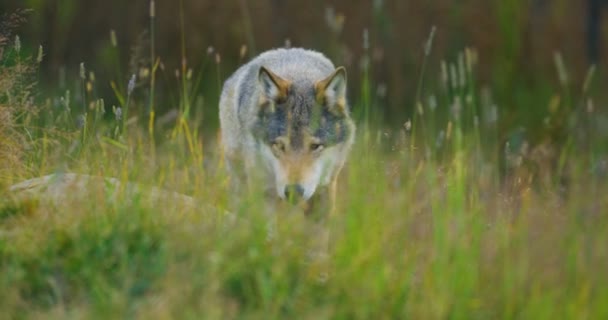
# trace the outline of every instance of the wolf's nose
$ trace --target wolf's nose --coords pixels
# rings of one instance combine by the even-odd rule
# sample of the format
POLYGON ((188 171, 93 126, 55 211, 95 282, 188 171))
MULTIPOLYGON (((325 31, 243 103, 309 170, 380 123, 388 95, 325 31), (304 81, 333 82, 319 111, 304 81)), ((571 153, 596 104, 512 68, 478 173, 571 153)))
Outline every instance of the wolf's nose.
POLYGON ((285 191, 285 198, 290 201, 298 200, 298 199, 303 197, 304 193, 304 189, 301 185, 297 184, 293 184, 286 187, 284 193, 285 191))

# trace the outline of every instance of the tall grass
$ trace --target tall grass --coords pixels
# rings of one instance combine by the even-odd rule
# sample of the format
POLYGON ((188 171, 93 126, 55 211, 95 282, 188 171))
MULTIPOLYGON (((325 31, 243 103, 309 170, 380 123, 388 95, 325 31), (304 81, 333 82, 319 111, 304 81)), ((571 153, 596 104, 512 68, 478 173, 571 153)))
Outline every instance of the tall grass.
MULTIPOLYGON (((313 223, 300 214, 279 213, 276 237, 267 238, 265 206, 256 196, 247 197, 231 214, 224 210, 234 196, 228 188, 215 137, 198 136, 193 118, 184 116, 198 78, 215 76, 209 72, 189 77, 183 64, 179 78, 179 117, 158 135, 149 134, 152 124, 128 114, 151 102, 138 98, 137 90, 154 90, 153 79, 149 88, 127 84, 115 85, 117 94, 127 98, 110 114, 103 114, 102 102, 95 104, 84 126, 76 126, 69 107, 79 93, 68 93, 47 111, 48 123, 30 140, 38 141, 19 158, 23 165, 43 174, 62 171, 118 178, 122 183, 137 182, 193 196, 200 205, 186 208, 176 201, 149 202, 143 195, 134 195, 114 185, 91 185, 89 189, 69 190, 56 201, 45 198, 43 189, 38 196, 19 197, 4 191, 0 209, 0 311, 9 318, 260 318, 264 319, 287 318, 540 319, 602 319, 608 317, 608 217, 605 147, 594 135, 585 135, 585 145, 579 144, 580 125, 573 124, 563 132, 572 141, 567 147, 550 141, 533 145, 525 136, 501 138, 499 127, 502 115, 489 91, 475 82, 476 52, 468 48, 454 59, 436 63, 443 72, 437 91, 420 88, 414 124, 392 132, 369 125, 360 126, 357 141, 340 183, 338 213, 329 220, 331 235, 327 280, 317 277, 324 269, 309 258, 307 249, 317 236, 313 223), (106 119, 88 127, 89 119, 106 119), (115 114, 122 107, 122 118, 115 114)), ((25 138, 33 122, 24 121, 15 131, 25 138)), ((591 117, 596 110, 585 110, 582 116, 591 117)), ((581 101, 592 101, 584 90, 581 101)), ((15 172, 8 182, 23 177, 15 172)), ((373 81, 364 68, 366 81, 373 81)))

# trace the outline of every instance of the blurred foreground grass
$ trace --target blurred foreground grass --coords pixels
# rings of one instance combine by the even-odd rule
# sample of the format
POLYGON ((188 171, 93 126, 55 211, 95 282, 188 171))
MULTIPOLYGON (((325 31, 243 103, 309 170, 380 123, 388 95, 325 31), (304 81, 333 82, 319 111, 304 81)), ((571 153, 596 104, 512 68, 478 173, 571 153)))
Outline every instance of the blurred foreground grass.
MULTIPOLYGON (((360 138, 341 185, 339 214, 331 221, 330 279, 319 283, 315 267, 308 263, 305 247, 316 236, 308 231, 308 223, 302 215, 280 215, 279 233, 271 242, 266 239, 266 223, 261 204, 252 199, 232 216, 202 207, 184 209, 177 203, 150 204, 135 197, 109 201, 104 192, 75 190, 58 204, 35 198, 5 202, 0 211, 0 308, 5 316, 43 318, 117 317, 154 318, 231 318, 235 317, 272 318, 448 318, 600 319, 608 316, 608 278, 606 274, 608 247, 606 181, 589 176, 585 167, 573 168, 567 188, 546 186, 537 190, 516 179, 511 186, 497 183, 498 167, 481 161, 468 149, 459 150, 457 156, 446 162, 416 160, 408 151, 383 152, 381 143, 364 143, 360 138)), ((84 153, 81 167, 72 171, 120 177, 125 170, 124 181, 154 181, 168 189, 189 193, 206 205, 221 206, 231 195, 223 187, 223 174, 202 169, 187 153, 176 150, 148 163, 137 160, 143 151, 134 149, 117 158, 92 151, 84 153)))

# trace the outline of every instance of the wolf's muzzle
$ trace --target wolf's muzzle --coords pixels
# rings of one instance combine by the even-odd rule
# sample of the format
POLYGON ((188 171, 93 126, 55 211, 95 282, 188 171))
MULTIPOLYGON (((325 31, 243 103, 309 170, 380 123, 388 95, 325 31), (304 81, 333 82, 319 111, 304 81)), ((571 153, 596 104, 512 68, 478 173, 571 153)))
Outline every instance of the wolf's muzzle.
POLYGON ((296 202, 302 199, 305 191, 303 187, 301 185, 297 184, 292 184, 294 185, 289 185, 285 187, 284 194, 286 199, 291 202, 296 202))

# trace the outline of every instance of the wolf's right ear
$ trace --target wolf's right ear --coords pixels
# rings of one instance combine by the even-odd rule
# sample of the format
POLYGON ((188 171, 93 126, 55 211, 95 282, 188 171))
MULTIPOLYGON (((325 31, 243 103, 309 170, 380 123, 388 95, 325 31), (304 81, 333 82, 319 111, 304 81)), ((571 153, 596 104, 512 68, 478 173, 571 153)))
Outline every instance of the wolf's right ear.
POLYGON ((334 72, 324 79, 315 83, 315 89, 317 101, 328 108, 329 110, 338 115, 348 115, 348 108, 346 100, 346 94, 347 82, 346 69, 343 67, 338 67, 334 72))
POLYGON ((267 98, 276 102, 286 100, 291 83, 291 82, 287 80, 280 77, 272 72, 268 69, 262 66, 259 71, 258 76, 258 80, 264 94, 267 98))

